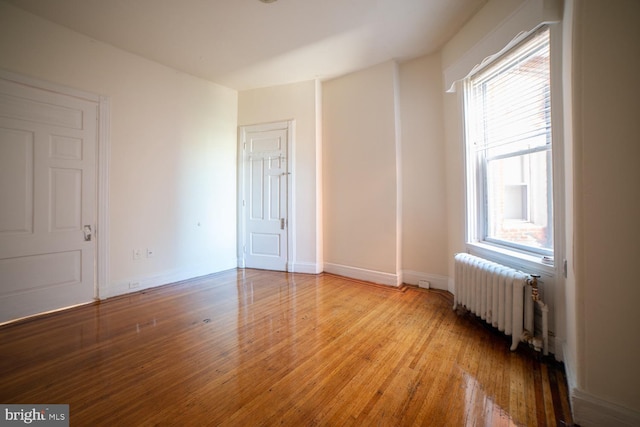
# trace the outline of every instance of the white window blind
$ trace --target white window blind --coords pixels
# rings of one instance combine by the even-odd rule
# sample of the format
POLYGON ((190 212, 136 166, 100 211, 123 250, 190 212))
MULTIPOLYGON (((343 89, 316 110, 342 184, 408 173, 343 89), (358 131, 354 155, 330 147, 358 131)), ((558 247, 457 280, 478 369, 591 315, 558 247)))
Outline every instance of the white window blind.
POLYGON ((532 149, 550 145, 551 124, 549 78, 549 56, 548 29, 538 34, 514 51, 470 79, 472 92, 474 119, 473 144, 477 150, 488 150, 488 155, 493 156, 516 149, 532 149))

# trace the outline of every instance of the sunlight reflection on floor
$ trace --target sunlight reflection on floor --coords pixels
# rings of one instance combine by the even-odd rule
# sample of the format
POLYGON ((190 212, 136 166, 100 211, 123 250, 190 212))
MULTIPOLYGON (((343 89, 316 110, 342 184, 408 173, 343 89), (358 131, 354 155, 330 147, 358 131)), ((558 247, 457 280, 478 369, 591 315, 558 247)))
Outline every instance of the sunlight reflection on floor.
POLYGON ((464 371, 462 374, 465 391, 465 406, 465 426, 485 426, 489 427, 500 426, 517 426, 518 424, 514 422, 508 412, 498 405, 491 396, 487 395, 482 386, 475 377, 464 371))

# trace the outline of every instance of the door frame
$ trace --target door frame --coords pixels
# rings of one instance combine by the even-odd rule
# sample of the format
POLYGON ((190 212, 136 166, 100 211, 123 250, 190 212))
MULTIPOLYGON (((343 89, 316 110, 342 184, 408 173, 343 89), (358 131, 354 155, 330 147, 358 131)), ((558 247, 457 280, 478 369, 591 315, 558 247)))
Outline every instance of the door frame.
POLYGON ((0 68, 0 78, 31 87, 93 102, 97 104, 96 161, 96 214, 94 232, 96 243, 96 248, 94 276, 94 299, 98 300, 106 297, 110 278, 109 265, 109 223, 108 219, 109 193, 110 126, 110 98, 81 90, 5 70, 0 68))
POLYGON ((287 180, 287 192, 286 196, 287 214, 287 225, 286 229, 287 239, 287 253, 286 272, 293 272, 295 264, 295 236, 296 224, 294 212, 295 194, 295 153, 295 120, 291 119, 283 121, 239 126, 238 136, 237 195, 237 262, 238 268, 245 268, 244 248, 246 244, 246 211, 244 190, 245 186, 245 173, 248 160, 247 152, 244 148, 246 143, 246 132, 281 130, 287 130, 287 160, 286 164, 287 180))

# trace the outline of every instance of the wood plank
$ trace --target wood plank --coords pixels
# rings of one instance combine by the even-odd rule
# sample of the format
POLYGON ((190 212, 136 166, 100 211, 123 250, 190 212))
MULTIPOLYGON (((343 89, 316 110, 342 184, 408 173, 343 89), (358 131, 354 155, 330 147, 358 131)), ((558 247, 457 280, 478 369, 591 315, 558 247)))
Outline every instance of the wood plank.
POLYGON ((389 425, 535 425, 572 424, 562 364, 546 362, 525 349, 509 352, 509 340, 470 315, 461 315, 451 310, 452 296, 446 292, 408 287, 396 289, 330 275, 305 275, 246 269, 228 271, 195 280, 157 288, 0 327, 0 400, 4 403, 69 403, 72 425, 111 425, 116 417, 120 425, 389 425))

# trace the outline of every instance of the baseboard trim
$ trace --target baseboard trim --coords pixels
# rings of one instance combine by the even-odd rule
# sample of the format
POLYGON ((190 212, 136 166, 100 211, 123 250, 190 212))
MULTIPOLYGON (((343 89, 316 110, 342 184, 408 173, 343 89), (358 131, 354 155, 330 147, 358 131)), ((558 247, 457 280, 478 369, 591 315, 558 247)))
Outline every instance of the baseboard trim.
POLYGON ((552 340, 550 336, 549 343, 549 351, 554 354, 556 360, 560 362, 564 362, 565 356, 565 340, 560 337, 554 337, 552 340))
POLYGON ((319 264, 313 263, 295 262, 297 263, 292 263, 288 264, 288 271, 293 273, 312 274, 319 274, 323 272, 322 268, 319 264))
POLYGON ((640 413, 604 400, 578 389, 570 389, 570 398, 574 421, 578 424, 584 426, 609 426, 613 427, 618 426, 636 426, 640 425, 640 413))
POLYGON ((403 270, 403 280, 405 284, 419 286, 421 281, 426 281, 430 284, 429 288, 434 289, 449 291, 449 278, 445 276, 427 273, 419 272, 408 270, 403 270))
POLYGON ((324 263, 324 270, 325 272, 342 276, 359 280, 371 282, 384 285, 398 287, 402 284, 399 275, 397 274, 388 273, 365 269, 329 263, 324 263))
POLYGON ((455 295, 455 279, 450 277, 448 280, 448 291, 453 295, 455 295))
MULTIPOLYGON (((582 390, 577 387, 575 372, 569 361, 570 357, 565 357, 564 363, 566 376, 569 390, 569 396, 574 422, 579 425, 586 426, 630 426, 628 427, 640 425, 640 412, 635 411, 610 402, 602 399, 582 390)), ((562 346, 564 355, 568 354, 565 341, 562 346)))

